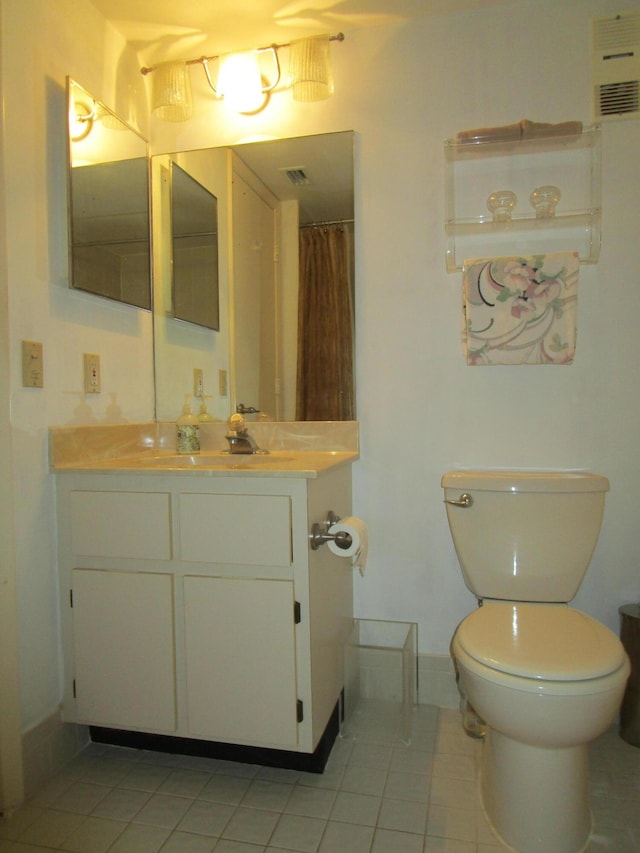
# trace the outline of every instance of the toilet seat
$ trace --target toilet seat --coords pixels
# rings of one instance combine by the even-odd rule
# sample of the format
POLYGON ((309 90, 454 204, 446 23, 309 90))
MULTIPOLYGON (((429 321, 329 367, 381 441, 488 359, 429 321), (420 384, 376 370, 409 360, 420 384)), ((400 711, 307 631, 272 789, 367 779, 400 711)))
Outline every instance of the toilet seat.
POLYGON ((617 636, 605 626, 580 611, 559 605, 503 602, 489 602, 464 619, 456 633, 456 645, 478 664, 506 675, 546 682, 576 682, 602 678, 618 670, 625 662, 624 650, 617 636))

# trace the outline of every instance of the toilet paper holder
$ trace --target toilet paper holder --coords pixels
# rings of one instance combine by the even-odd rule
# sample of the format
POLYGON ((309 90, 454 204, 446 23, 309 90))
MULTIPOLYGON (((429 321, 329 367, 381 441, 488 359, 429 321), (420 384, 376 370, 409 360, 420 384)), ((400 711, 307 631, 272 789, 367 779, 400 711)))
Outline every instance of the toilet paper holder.
POLYGON ((335 524, 340 521, 340 517, 330 510, 324 522, 313 524, 309 536, 311 549, 315 551, 323 544, 330 541, 334 541, 338 547, 346 550, 352 545, 352 538, 350 534, 344 531, 339 531, 336 533, 330 533, 330 528, 335 524))

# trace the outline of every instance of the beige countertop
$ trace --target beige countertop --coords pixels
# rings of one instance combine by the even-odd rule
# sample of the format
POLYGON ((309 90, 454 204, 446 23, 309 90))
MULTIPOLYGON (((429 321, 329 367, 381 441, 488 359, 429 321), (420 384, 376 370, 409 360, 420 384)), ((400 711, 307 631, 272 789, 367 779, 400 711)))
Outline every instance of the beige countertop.
POLYGON ((54 473, 133 473, 147 476, 171 474, 225 477, 229 476, 314 478, 339 465, 354 463, 360 455, 356 452, 332 451, 271 451, 266 454, 232 454, 219 451, 204 451, 198 454, 179 455, 171 452, 161 453, 151 451, 132 456, 118 458, 98 459, 55 465, 51 468, 54 473))

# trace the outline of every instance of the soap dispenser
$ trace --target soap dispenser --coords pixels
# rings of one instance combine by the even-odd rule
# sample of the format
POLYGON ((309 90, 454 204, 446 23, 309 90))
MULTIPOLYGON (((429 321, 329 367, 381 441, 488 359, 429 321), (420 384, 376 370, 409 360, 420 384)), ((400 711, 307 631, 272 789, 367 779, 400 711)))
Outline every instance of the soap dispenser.
POLYGON ((192 412, 189 402, 190 394, 185 394, 185 402, 181 414, 176 423, 177 429, 176 450, 178 454, 194 454, 199 453, 200 449, 199 430, 199 423, 198 419, 192 412))
POLYGON ((207 411, 206 399, 212 397, 213 395, 202 394, 200 397, 201 402, 198 417, 199 424, 200 423, 212 422, 216 419, 207 411))

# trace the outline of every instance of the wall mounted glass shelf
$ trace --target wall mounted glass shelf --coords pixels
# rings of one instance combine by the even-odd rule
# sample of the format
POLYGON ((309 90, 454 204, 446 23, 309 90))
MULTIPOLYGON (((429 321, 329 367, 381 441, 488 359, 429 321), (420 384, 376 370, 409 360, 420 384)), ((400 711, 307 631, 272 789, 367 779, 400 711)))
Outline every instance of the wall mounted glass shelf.
POLYGON ((599 257, 601 238, 601 130, 596 124, 578 134, 477 142, 460 142, 448 139, 445 143, 445 205, 446 267, 449 272, 462 270, 465 259, 568 250, 578 251, 581 263, 596 263, 599 257), (529 198, 534 190, 550 185, 560 189, 560 199, 553 215, 540 218, 529 198), (496 213, 495 196, 505 191, 515 194, 516 202, 509 210, 496 213))

